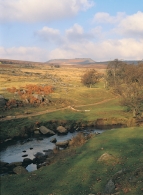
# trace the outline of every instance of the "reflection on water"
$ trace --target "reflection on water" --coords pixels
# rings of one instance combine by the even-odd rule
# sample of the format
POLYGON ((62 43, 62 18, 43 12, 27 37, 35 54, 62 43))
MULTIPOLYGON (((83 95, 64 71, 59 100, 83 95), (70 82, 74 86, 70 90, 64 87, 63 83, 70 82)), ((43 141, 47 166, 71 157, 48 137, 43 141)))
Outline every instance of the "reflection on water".
MULTIPOLYGON (((28 158, 33 159, 35 154, 38 152, 43 152, 43 150, 53 149, 55 145, 55 144, 50 142, 51 139, 56 138, 58 142, 63 141, 70 139, 75 136, 78 132, 73 132, 75 133, 69 133, 66 135, 59 135, 61 136, 56 135, 49 137, 45 138, 42 140, 38 140, 35 138, 31 141, 23 143, 19 141, 14 144, 15 145, 11 145, 3 149, 0 153, 1 161, 8 162, 8 163, 15 162, 22 162, 24 158, 23 155, 29 155, 25 158, 28 158)), ((30 164, 32 165, 27 166, 27 168, 26 168, 29 172, 37 169, 37 166, 34 164, 30 164)), ((92 131, 95 133, 96 132, 102 133, 104 131, 102 130, 96 130, 92 131)))

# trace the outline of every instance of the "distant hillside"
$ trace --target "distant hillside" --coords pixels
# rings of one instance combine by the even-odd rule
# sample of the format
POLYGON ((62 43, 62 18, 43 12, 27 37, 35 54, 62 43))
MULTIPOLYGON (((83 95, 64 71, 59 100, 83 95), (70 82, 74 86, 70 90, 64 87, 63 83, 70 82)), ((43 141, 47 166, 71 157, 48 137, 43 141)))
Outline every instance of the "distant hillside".
POLYGON ((0 59, 0 64, 27 64, 25 65, 31 64, 29 65, 34 64, 38 64, 42 62, 35 62, 29 61, 19 60, 5 59, 0 59))
POLYGON ((55 59, 47 61, 46 63, 51 64, 68 65, 84 65, 91 64, 95 64, 95 61, 89 58, 76 58, 74 59, 55 59))

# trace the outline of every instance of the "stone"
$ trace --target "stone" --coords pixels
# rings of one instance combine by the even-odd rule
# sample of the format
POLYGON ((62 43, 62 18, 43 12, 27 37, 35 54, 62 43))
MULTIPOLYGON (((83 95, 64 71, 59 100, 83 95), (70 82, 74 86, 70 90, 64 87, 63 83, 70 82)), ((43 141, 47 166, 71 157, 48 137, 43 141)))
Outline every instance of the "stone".
POLYGON ((4 107, 6 105, 6 101, 4 97, 1 95, 0 96, 0 107, 4 107))
POLYGON ((55 133, 51 130, 45 127, 46 126, 41 126, 40 128, 39 126, 39 131, 44 135, 55 135, 55 133))
POLYGON ((23 161, 22 165, 23 165, 27 166, 33 162, 34 161, 29 158, 24 158, 23 161))
POLYGON ((69 144, 69 140, 65 140, 67 141, 60 142, 56 142, 56 146, 59 148, 66 148, 69 144))
POLYGON ((19 175, 22 174, 27 174, 28 172, 25 168, 21 166, 18 166, 14 168, 13 171, 15 173, 19 175))
POLYGON ((17 166, 21 166, 22 164, 22 162, 11 162, 13 163, 9 163, 7 166, 7 167, 12 168, 17 166))
POLYGON ((33 94, 33 97, 42 102, 44 101, 44 97, 40 96, 42 95, 37 94, 33 94))
POLYGON ((105 195, 107 194, 111 194, 114 190, 115 189, 115 185, 113 181, 110 179, 108 183, 106 184, 104 192, 105 195))
POLYGON ((111 162, 111 161, 115 162, 116 158, 112 155, 107 153, 103 153, 105 154, 102 154, 98 160, 100 162, 111 162))
POLYGON ((62 134, 66 134, 68 132, 66 128, 62 126, 58 126, 56 130, 57 130, 58 133, 62 134))
POLYGON ((27 157, 29 155, 26 154, 24 155, 21 156, 23 157, 27 157))
POLYGON ((39 135, 40 134, 39 130, 34 130, 34 134, 39 135))
POLYGON ((9 163, 1 161, 0 162, 0 168, 5 166, 9 164, 9 163))
POLYGON ((44 162, 46 160, 47 156, 40 152, 38 152, 34 155, 35 157, 33 160, 34 165, 35 164, 39 164, 44 162))
POLYGON ((52 143, 56 143, 58 141, 56 140, 58 139, 54 138, 49 141, 52 143))
POLYGON ((46 157, 50 157, 49 158, 54 156, 54 154, 53 150, 49 149, 47 150, 43 150, 43 152, 45 152, 46 157))

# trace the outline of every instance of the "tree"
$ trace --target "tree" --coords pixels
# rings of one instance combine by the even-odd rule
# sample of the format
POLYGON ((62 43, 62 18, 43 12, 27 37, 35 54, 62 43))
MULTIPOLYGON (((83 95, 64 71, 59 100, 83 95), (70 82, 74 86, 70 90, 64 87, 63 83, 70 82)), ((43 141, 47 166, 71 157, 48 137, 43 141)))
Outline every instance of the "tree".
POLYGON ((82 74, 81 82, 86 86, 91 88, 91 86, 98 82, 101 76, 96 70, 92 69, 90 69, 90 70, 83 75, 82 74))
POLYGON ((123 63, 125 62, 114 61, 108 65, 107 70, 106 78, 107 84, 109 87, 113 89, 114 93, 115 93, 121 97, 121 101, 120 101, 123 106, 127 106, 133 113, 133 117, 137 117, 137 115, 141 113, 143 109, 143 64, 134 65, 128 64, 123 63), (112 63, 112 67, 111 65, 112 63))

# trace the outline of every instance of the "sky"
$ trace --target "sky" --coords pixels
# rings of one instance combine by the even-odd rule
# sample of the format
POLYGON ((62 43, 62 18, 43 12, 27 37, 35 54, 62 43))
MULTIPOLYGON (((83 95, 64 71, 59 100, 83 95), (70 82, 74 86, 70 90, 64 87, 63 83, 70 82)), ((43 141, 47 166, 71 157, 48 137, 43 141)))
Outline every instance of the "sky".
POLYGON ((44 62, 53 59, 90 58, 96 61, 102 61, 118 59, 121 60, 143 60, 143 0, 0 0, 0 58, 5 59, 25 60, 27 61, 44 62))

